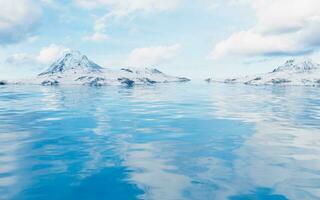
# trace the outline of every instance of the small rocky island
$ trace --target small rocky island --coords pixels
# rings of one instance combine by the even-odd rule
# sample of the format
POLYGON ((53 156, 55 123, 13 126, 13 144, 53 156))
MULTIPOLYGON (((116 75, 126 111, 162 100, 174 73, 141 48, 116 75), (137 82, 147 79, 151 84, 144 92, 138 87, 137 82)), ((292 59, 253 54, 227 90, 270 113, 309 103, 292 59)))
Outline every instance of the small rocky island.
POLYGON ((316 86, 320 86, 320 64, 314 62, 310 60, 306 60, 299 62, 295 60, 288 60, 283 65, 278 67, 271 72, 263 74, 258 75, 241 77, 237 78, 233 78, 221 80, 217 80, 212 78, 206 79, 207 82, 212 82, 235 83, 241 83, 249 85, 295 85, 316 86))
POLYGON ((167 75, 156 69, 150 68, 137 69, 129 68, 123 68, 119 70, 113 70, 102 67, 90 60, 84 55, 77 51, 69 51, 62 57, 55 62, 45 71, 39 74, 35 79, 22 81, 20 83, 40 84, 45 86, 64 85, 84 85, 95 86, 118 85, 122 85, 129 86, 147 84, 165 83, 174 82, 187 82, 191 80, 183 77, 178 77, 167 75))

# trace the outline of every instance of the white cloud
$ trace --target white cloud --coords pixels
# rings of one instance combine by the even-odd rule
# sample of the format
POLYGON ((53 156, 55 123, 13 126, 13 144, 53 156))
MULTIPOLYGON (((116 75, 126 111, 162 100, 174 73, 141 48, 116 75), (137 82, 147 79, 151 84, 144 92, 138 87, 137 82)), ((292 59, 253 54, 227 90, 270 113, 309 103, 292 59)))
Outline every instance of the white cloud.
POLYGON ((39 36, 34 35, 29 37, 28 37, 26 41, 30 44, 36 42, 39 38, 39 36))
POLYGON ((12 55, 9 56, 6 60, 7 63, 15 65, 35 65, 33 64, 40 65, 48 65, 52 64, 55 60, 62 56, 65 52, 69 50, 69 49, 63 46, 53 44, 50 45, 46 47, 43 47, 37 55, 35 55, 24 53, 16 53, 12 55))
POLYGON ((33 57, 26 53, 16 53, 11 55, 6 59, 6 63, 12 64, 15 65, 22 65, 29 64, 34 62, 34 58, 33 57))
POLYGON ((256 14, 257 20, 256 25, 248 30, 241 31, 232 35, 227 39, 217 44, 214 49, 211 56, 214 58, 218 58, 229 55, 244 56, 255 56, 278 55, 291 55, 308 53, 314 51, 320 44, 320 0, 314 0, 247 0, 252 6, 256 14))
POLYGON ((17 42, 30 36, 37 25, 39 19, 41 15, 41 7, 32 0, 0 0, 0 44, 7 44, 17 42))
POLYGON ((85 35, 84 40, 88 41, 99 42, 106 41, 109 37, 106 33, 100 32, 95 32, 91 35, 86 36, 85 35))
POLYGON ((94 25, 94 33, 91 35, 85 36, 84 39, 85 40, 96 42, 99 42, 107 40, 109 37, 106 33, 106 21, 107 21, 106 17, 103 17, 96 19, 94 25))
POLYGON ((148 12, 161 11, 169 10, 174 8, 179 4, 180 0, 126 0, 74 0, 75 3, 80 6, 85 8, 89 8, 106 7, 111 9, 111 15, 118 16, 124 16, 129 14, 133 12, 140 11, 148 12))
POLYGON ((170 10, 175 8, 179 4, 180 0, 160 0, 162 1, 156 0, 73 0, 78 6, 89 9, 98 8, 104 8, 108 10, 108 13, 95 21, 94 26, 94 31, 91 35, 86 35, 83 39, 88 41, 99 42, 109 39, 109 37, 106 31, 106 25, 108 20, 113 17, 126 17, 131 14, 139 12, 148 13, 158 12, 170 10))
POLYGON ((137 67, 145 67, 159 65, 172 59, 180 48, 180 44, 173 44, 175 45, 163 46, 157 46, 141 48, 134 49, 130 54, 129 57, 128 65, 134 66, 137 67))
POLYGON ((43 3, 49 5, 53 5, 55 2, 55 0, 39 0, 43 3))
POLYGON ((300 47, 296 40, 294 40, 289 36, 287 34, 283 35, 269 35, 265 36, 260 34, 253 30, 246 31, 242 31, 234 34, 232 36, 216 45, 212 55, 213 58, 219 58, 228 55, 252 56, 263 55, 275 55, 294 54, 303 53, 302 51, 305 47, 300 47))
POLYGON ((208 8, 216 8, 218 7, 227 5, 228 6, 235 6, 247 3, 253 1, 251 0, 203 0, 206 6, 207 4, 208 8))
POLYGON ((41 64, 50 64, 60 57, 67 51, 70 49, 66 47, 54 44, 52 44, 46 47, 43 47, 39 53, 40 54, 36 57, 36 61, 41 64))

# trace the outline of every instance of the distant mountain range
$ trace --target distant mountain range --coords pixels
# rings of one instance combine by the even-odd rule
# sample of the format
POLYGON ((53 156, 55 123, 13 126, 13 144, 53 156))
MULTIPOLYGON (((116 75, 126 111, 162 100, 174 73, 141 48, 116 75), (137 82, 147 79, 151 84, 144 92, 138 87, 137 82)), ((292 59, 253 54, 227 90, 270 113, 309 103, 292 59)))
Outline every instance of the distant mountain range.
MULTIPOLYGON (((133 85, 175 82, 186 82, 191 80, 183 77, 178 77, 167 75, 156 69, 150 68, 139 69, 127 68, 123 68, 119 70, 113 70, 102 67, 90 60, 84 55, 77 51, 69 51, 55 62, 45 71, 39 74, 36 78, 22 81, 17 81, 16 84, 22 83, 23 84, 39 84, 47 86, 58 85, 87 85, 94 86, 117 85, 133 86, 133 85)), ((1 82, 4 84, 7 82, 1 82)))
MULTIPOLYGON (((177 82, 187 82, 191 80, 183 77, 177 77, 168 75, 156 69, 152 68, 134 69, 136 68, 122 68, 118 70, 113 70, 102 67, 90 60, 84 55, 77 51, 69 51, 56 61, 46 70, 33 79, 24 80, 12 82, 0 81, 0 85, 5 85, 9 83, 20 84, 39 84, 47 86, 58 85, 87 85, 94 86, 117 85, 123 85, 127 86, 162 83, 177 82)), ((320 86, 320 64, 314 62, 310 60, 299 61, 293 60, 288 60, 282 65, 276 68, 272 72, 256 75, 224 79, 223 80, 211 78, 206 79, 207 82, 240 83, 251 85, 295 85, 320 86)))
POLYGON ((207 82, 213 82, 234 83, 242 83, 250 85, 297 85, 316 86, 320 86, 320 64, 315 63, 310 60, 299 61, 293 60, 288 60, 283 65, 278 67, 271 72, 263 74, 235 78, 231 78, 222 80, 213 79, 213 78, 206 79, 207 82))

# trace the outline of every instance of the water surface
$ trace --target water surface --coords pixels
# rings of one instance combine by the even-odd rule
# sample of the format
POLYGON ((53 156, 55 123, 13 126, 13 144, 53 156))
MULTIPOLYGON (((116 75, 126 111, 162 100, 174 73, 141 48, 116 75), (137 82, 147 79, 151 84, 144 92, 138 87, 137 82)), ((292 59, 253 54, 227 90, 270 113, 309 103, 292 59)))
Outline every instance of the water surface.
POLYGON ((0 199, 26 200, 41 199, 51 200, 64 199, 159 199, 164 200, 197 199, 257 200, 320 199, 320 95, 319 88, 298 87, 259 87, 238 85, 200 84, 166 84, 154 86, 142 86, 133 88, 107 87, 98 88, 77 86, 63 87, 19 86, 0 86, 0 199))

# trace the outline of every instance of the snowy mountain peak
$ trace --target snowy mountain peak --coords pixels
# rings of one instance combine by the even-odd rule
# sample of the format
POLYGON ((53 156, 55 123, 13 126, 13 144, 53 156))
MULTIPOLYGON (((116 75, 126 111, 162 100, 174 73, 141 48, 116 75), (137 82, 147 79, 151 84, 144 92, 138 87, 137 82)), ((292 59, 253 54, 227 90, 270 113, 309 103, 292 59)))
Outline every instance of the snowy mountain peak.
POLYGON ((282 66, 278 67, 271 72, 267 73, 249 76, 235 78, 231 78, 223 80, 207 79, 206 82, 213 82, 236 83, 243 83, 249 85, 295 85, 316 86, 320 86, 320 64, 318 64, 309 59, 305 60, 289 60, 285 62, 282 66))
POLYGON ((83 55, 78 51, 68 51, 60 58, 56 61, 44 72, 38 75, 41 76, 51 74, 62 73, 68 71, 75 70, 73 71, 93 72, 100 72, 103 68, 95 63, 88 59, 87 56, 83 55))
POLYGON ((315 70, 320 69, 320 65, 316 63, 309 59, 301 61, 298 61, 293 59, 285 62, 285 64, 277 68, 273 71, 273 73, 276 72, 293 71, 302 73, 307 72, 309 72, 315 70))
POLYGON ((168 75, 156 69, 150 68, 139 69, 123 68, 119 70, 115 70, 103 68, 92 61, 78 51, 69 51, 56 61, 44 72, 38 75, 36 79, 27 81, 26 82, 40 84, 46 86, 69 85, 84 85, 95 86, 118 85, 131 87, 135 85, 147 85, 159 83, 180 82, 187 82, 191 80, 183 77, 177 77, 168 75))

